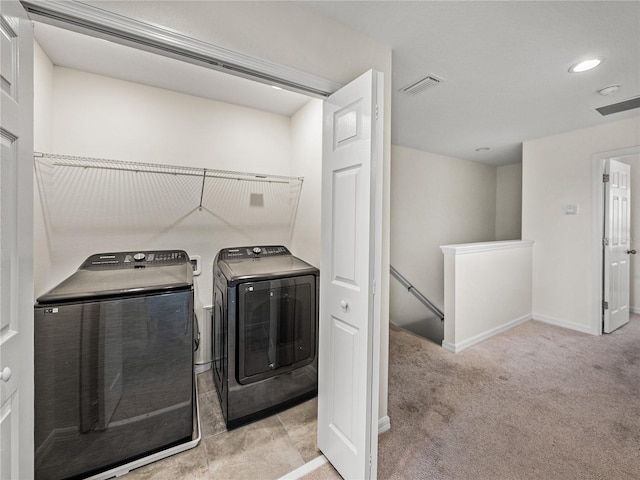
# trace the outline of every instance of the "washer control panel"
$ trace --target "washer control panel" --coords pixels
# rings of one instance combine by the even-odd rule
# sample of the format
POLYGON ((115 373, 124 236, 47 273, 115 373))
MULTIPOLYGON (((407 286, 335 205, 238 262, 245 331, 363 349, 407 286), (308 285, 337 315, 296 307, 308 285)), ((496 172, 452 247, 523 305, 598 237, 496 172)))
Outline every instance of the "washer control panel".
POLYGON ((81 265, 80 269, 89 269, 93 270, 98 269, 121 268, 140 268, 148 266, 154 266, 177 265, 184 264, 189 262, 189 258, 186 252, 181 250, 163 250, 159 251, 149 251, 127 252, 105 253, 92 255, 81 265))
POLYGON ((219 260, 247 259, 283 255, 291 255, 290 251, 285 246, 249 246, 245 247, 227 248, 220 251, 219 256, 219 260))

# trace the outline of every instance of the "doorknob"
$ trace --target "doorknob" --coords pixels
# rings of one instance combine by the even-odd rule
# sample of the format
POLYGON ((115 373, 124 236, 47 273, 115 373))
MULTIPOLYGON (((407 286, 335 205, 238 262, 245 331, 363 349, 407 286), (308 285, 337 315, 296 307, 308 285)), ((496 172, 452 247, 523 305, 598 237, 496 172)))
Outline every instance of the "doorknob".
POLYGON ((7 382, 11 378, 12 374, 12 372, 10 368, 9 367, 5 367, 0 373, 0 375, 2 379, 2 381, 7 382))
POLYGON ((630 250, 627 250, 627 254, 635 254, 638 252, 634 249, 630 250))
POLYGON ((341 308, 346 309, 347 309, 349 304, 348 303, 346 300, 342 300, 340 303, 341 308))

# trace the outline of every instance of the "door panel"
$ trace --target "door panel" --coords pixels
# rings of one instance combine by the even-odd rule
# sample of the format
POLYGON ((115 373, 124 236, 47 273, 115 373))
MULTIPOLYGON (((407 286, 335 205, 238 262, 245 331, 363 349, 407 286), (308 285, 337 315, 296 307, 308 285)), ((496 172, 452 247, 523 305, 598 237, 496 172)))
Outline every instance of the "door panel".
POLYGON ((0 87, 3 93, 9 97, 15 102, 17 102, 18 60, 18 55, 19 39, 16 26, 16 19, 3 15, 3 20, 0 24, 0 37, 2 53, 1 59, 0 80, 0 87))
POLYGON ((1 0, 0 5, 0 178, 0 370, 2 377, 0 384, 0 430, 1 458, 0 470, 3 478, 33 478, 33 234, 33 36, 31 24, 19 2, 1 0))
MULTIPOLYGON (((352 405, 356 397, 354 390, 354 377, 357 365, 358 330, 332 316, 332 326, 333 354, 335 361, 331 366, 335 369, 332 373, 334 380, 333 390, 336 397, 340 399, 346 405, 352 405), (345 374, 341 374, 341 370, 345 370, 345 374)), ((330 427, 354 453, 358 453, 354 442, 354 434, 357 427, 354 423, 355 417, 351 416, 351 412, 347 408, 331 411, 332 422, 330 427)))
POLYGON ((322 242, 319 349, 318 446, 344 478, 368 479, 376 477, 377 447, 378 380, 379 359, 373 354, 379 346, 379 325, 374 307, 374 282, 378 273, 376 252, 380 250, 381 204, 377 201, 381 193, 377 181, 382 170, 382 115, 377 119, 376 111, 382 97, 382 75, 371 70, 325 100, 324 112, 322 194, 322 242))
POLYGON ((609 333, 629 322, 630 264, 629 260, 630 242, 630 166, 614 159, 608 159, 606 165, 606 170, 609 175, 609 180, 605 185, 605 236, 608 240, 604 246, 604 298, 608 305, 604 309, 604 332, 609 333))
POLYGON ((360 164, 344 170, 333 173, 333 209, 335 213, 333 221, 333 268, 334 281, 342 282, 355 288, 359 286, 358 271, 358 251, 357 226, 359 222, 357 204, 358 188, 361 170, 360 164))

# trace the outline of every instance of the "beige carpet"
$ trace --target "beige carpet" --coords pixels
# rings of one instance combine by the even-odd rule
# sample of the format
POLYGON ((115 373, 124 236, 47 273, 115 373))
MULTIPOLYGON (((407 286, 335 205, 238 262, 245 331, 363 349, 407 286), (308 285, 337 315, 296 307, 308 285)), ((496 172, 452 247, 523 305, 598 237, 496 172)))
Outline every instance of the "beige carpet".
MULTIPOLYGON (((378 479, 437 480, 636 480, 640 479, 640 316, 634 315, 630 324, 609 335, 591 336, 534 321, 527 322, 458 354, 448 352, 431 342, 392 325, 390 334, 389 409, 392 429, 380 436, 378 479)), ((325 465, 303 479, 308 480, 331 480, 341 478, 330 465, 325 465)))
POLYGON ((640 479, 640 317, 634 315, 632 322, 610 335, 591 336, 534 321, 530 321, 458 354, 449 353, 439 346, 393 326, 390 337, 389 413, 392 429, 379 437, 379 479, 538 480, 640 479))

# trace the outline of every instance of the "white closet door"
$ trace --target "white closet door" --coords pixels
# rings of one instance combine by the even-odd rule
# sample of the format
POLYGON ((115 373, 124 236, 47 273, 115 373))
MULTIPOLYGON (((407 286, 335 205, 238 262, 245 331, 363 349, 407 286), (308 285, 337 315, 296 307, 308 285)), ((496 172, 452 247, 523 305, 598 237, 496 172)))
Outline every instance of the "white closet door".
POLYGON ((382 128, 383 123, 382 106, 383 77, 381 73, 369 71, 332 95, 325 101, 323 117, 322 214, 322 245, 320 301, 318 427, 318 446, 344 479, 362 479, 377 478, 377 444, 379 361, 379 317, 376 312, 375 277, 380 271, 379 262, 381 222, 382 128))

